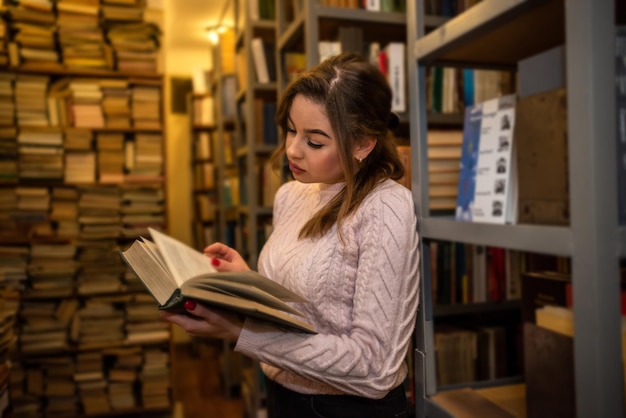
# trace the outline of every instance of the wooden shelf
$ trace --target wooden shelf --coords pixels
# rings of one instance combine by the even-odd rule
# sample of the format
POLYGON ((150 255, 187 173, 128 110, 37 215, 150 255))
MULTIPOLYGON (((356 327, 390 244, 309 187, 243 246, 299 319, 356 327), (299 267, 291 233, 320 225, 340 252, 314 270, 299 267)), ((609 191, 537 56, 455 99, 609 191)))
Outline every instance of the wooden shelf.
POLYGON ((32 74, 62 76, 84 76, 95 77, 118 78, 141 79, 154 82, 157 81, 162 82, 164 75, 157 73, 134 72, 105 69, 71 68, 66 68, 62 66, 42 66, 38 64, 24 65, 16 67, 6 67, 0 68, 0 72, 12 72, 18 74, 32 74))

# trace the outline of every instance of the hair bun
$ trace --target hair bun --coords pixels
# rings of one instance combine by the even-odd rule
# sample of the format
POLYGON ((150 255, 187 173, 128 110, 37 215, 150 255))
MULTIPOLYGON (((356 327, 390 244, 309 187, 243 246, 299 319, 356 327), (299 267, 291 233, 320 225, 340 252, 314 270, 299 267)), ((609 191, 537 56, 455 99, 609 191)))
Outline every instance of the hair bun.
POLYGON ((388 119, 387 126, 390 130, 394 130, 399 126, 400 122, 399 116, 395 113, 391 111, 388 119))

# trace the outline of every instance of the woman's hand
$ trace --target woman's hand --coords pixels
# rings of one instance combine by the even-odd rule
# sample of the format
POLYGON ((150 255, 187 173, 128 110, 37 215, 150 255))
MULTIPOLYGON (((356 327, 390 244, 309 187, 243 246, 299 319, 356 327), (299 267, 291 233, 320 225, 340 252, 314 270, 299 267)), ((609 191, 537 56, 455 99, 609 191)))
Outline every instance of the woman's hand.
POLYGON ((212 259, 212 265, 219 271, 250 271, 249 267, 241 255, 235 250, 222 243, 217 242, 208 246, 203 250, 204 254, 212 259))
MULTIPOLYGON (((165 311, 161 311, 162 318, 179 326, 192 336, 222 339, 237 339, 243 327, 243 319, 238 315, 221 310, 206 307, 191 300, 186 300, 184 306, 190 315, 178 314, 165 311)), ((211 258, 212 265, 219 271, 223 272, 232 271, 249 271, 250 269, 245 261, 237 251, 222 243, 214 243, 204 248, 204 254, 211 258)))
POLYGON ((164 311, 160 311, 163 319, 179 326, 192 336, 221 339, 230 339, 235 340, 238 338, 243 326, 243 320, 237 315, 221 310, 208 308, 191 300, 187 300, 184 304, 185 309, 189 312, 189 315, 179 314, 164 311))

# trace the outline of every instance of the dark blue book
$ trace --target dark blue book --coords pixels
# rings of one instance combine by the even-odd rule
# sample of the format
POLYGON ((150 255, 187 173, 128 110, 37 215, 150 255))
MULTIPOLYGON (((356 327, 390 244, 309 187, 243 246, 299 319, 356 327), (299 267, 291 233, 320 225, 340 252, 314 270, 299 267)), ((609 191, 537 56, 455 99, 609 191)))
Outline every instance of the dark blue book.
POLYGON ((474 77, 474 69, 463 69, 463 99, 465 107, 474 105, 475 90, 474 77))
POLYGON ((472 221, 472 207, 474 202, 476 179, 476 171, 480 140, 482 113, 482 104, 479 103, 473 106, 466 107, 463 132, 463 140, 460 165, 458 194, 457 195, 457 205, 455 217, 457 220, 472 221))

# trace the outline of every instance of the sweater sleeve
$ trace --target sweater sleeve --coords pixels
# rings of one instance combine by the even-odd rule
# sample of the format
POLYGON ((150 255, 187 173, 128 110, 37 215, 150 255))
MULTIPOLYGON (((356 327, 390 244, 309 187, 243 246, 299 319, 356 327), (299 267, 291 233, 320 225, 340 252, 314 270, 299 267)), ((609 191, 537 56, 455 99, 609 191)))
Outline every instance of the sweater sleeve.
POLYGON ((255 321, 247 321, 237 343, 236 350, 293 375, 295 379, 302 378, 329 386, 341 392, 373 398, 381 398, 397 384, 414 328, 418 303, 419 261, 417 223, 412 199, 408 190, 400 187, 386 187, 384 192, 376 193, 363 204, 348 227, 357 241, 348 245, 358 245, 358 259, 350 329, 344 333, 321 332, 315 335, 284 332, 272 326, 255 321))

